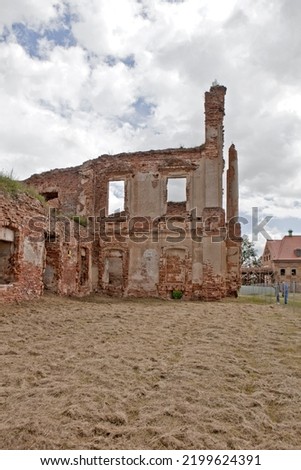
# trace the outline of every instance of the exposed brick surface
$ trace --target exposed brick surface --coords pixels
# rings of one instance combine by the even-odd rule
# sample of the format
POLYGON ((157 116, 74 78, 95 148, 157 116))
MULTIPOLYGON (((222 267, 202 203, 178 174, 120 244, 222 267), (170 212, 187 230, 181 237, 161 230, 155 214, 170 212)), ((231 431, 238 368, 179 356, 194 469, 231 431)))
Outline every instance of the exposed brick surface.
MULTIPOLYGON (((15 197, 0 192, 0 249, 0 260, 3 259, 3 247, 7 247, 8 242, 4 241, 6 233, 13 234, 13 242, 9 243, 10 254, 0 265, 1 272, 0 281, 0 299, 7 302, 27 300, 41 296, 45 288, 59 294, 68 295, 81 295, 88 294, 92 290, 91 275, 91 249, 92 243, 88 241, 79 241, 76 235, 77 224, 67 218, 53 221, 48 212, 49 208, 35 199, 24 194, 19 194, 15 197), (81 253, 82 248, 86 250, 86 260, 84 265, 81 253), (2 272, 6 270, 10 274, 6 279, 2 272)), ((83 239, 87 239, 86 229, 81 228, 84 233, 83 239)))
POLYGON ((0 298, 4 301, 19 301, 40 296, 43 291, 43 286, 42 277, 44 262, 44 256, 43 243, 40 238, 35 236, 31 229, 33 218, 40 218, 45 221, 45 210, 41 203, 34 199, 24 194, 12 197, 0 192, 0 228, 6 228, 12 231, 14 235, 14 239, 11 249, 12 253, 9 262, 12 273, 11 282, 4 284, 0 284, 0 298))
MULTIPOLYGON (((105 292, 112 295, 159 296, 170 299, 174 290, 181 290, 185 299, 217 300, 227 295, 234 295, 239 287, 240 235, 234 239, 227 237, 227 233, 234 233, 232 218, 238 215, 238 197, 237 154, 235 149, 230 148, 227 190, 230 198, 227 204, 227 216, 222 205, 223 194, 222 179, 224 165, 223 154, 223 127, 225 87, 216 84, 205 95, 205 143, 199 147, 104 155, 74 168, 55 170, 32 176, 27 182, 44 194, 53 213, 45 215, 47 239, 41 242, 45 251, 42 266, 19 264, 22 272, 23 266, 37 282, 29 283, 37 296, 42 292, 43 287, 65 295, 83 295, 94 290, 105 292), (125 194, 123 212, 112 215, 108 214, 109 182, 124 180, 125 194), (167 201, 167 186, 169 178, 186 178, 186 202, 167 201), (84 228, 72 220, 76 216, 81 216, 88 227, 84 228)), ((18 224, 21 247, 25 229, 22 225, 22 217, 19 213, 15 222, 6 214, 6 224, 18 224)), ((45 209, 33 207, 28 202, 28 209, 41 215, 45 209)), ((15 288, 6 286, 6 290, 15 288)))

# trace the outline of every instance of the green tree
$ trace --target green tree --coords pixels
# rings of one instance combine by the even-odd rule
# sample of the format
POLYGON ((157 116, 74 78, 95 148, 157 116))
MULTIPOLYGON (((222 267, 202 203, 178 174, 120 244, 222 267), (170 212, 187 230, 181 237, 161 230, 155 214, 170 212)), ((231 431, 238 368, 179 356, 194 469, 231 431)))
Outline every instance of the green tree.
POLYGON ((244 266, 249 267, 256 266, 260 266, 261 262, 261 258, 258 258, 258 256, 253 242, 249 240, 248 236, 247 235, 243 235, 242 239, 241 254, 241 264, 244 266))

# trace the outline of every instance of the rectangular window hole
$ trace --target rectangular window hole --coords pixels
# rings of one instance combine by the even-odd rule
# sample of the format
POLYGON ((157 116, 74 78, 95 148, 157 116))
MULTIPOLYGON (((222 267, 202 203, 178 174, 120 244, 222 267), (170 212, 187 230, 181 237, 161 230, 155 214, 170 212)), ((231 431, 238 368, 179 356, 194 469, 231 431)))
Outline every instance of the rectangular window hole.
POLYGON ((176 178, 168 178, 167 185, 167 202, 186 202, 187 198, 186 191, 186 177, 180 177, 176 178))
POLYGON ((125 205, 125 181, 119 181, 110 181, 109 183, 108 194, 109 192, 108 201, 108 215, 113 215, 124 211, 125 205))
POLYGON ((9 284, 13 282, 15 278, 14 273, 14 254, 15 248, 13 242, 4 240, 0 240, 0 284, 9 284))

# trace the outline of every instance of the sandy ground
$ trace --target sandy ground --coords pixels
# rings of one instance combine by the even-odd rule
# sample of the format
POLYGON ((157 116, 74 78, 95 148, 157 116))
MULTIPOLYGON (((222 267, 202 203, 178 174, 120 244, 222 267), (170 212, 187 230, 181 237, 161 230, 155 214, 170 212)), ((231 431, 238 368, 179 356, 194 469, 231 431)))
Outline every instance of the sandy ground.
POLYGON ((1 349, 1 406, 0 445, 1 449, 301 449, 301 311, 281 305, 250 305, 234 302, 212 303, 148 300, 119 300, 94 296, 85 300, 65 299, 47 296, 35 302, 0 307, 1 335, 4 340, 1 349))

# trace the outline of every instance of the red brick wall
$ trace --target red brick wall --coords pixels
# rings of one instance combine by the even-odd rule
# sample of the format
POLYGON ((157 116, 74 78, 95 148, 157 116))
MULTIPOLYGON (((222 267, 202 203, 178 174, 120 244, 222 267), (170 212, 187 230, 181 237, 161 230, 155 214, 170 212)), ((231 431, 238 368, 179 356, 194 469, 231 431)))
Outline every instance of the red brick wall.
POLYGON ((0 285, 0 298, 4 301, 19 301, 40 296, 43 291, 43 287, 42 276, 44 264, 44 257, 42 232, 34 229, 39 218, 45 222, 45 209, 41 203, 35 199, 23 194, 13 197, 0 192, 0 226, 9 228, 15 233, 14 252, 12 261, 14 273, 14 281, 9 284, 4 284, 0 285))

